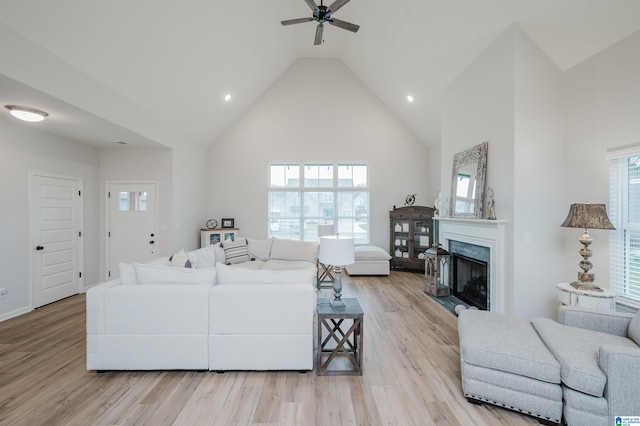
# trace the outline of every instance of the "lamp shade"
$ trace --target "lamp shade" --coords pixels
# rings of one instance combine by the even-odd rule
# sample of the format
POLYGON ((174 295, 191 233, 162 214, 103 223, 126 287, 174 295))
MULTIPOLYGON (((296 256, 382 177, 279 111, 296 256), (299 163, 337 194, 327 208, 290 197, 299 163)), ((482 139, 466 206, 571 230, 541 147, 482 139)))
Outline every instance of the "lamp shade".
POLYGON ((569 214, 561 226, 564 227, 568 227, 590 229, 596 229, 615 230, 615 228, 610 221, 607 214, 605 204, 578 203, 570 206, 569 214))
POLYGON ((325 236, 320 239, 319 260, 322 264, 341 266, 353 264, 355 262, 354 247, 354 240, 352 237, 334 236, 325 236))

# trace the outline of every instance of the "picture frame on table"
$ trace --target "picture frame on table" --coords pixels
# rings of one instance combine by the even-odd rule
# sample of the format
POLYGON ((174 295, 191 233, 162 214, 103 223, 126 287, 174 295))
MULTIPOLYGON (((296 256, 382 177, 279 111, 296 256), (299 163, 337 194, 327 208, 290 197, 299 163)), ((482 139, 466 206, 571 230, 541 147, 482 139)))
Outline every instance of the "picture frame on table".
POLYGON ((232 228, 236 227, 234 225, 235 222, 233 218, 222 218, 221 221, 221 228, 232 228))

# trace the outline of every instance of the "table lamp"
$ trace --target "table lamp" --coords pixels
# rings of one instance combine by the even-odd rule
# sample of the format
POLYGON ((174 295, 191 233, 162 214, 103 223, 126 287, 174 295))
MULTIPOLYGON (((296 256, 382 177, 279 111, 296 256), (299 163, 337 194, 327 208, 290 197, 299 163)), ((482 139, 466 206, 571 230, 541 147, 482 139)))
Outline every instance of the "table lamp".
POLYGON ((343 266, 355 263, 354 244, 354 239, 351 237, 343 237, 338 235, 321 237, 319 253, 319 261, 326 265, 333 265, 335 273, 334 288, 334 298, 330 304, 334 307, 345 307, 344 303, 341 298, 342 289, 341 274, 341 270, 343 266))
POLYGON ((588 229, 596 229, 615 230, 607 215, 605 204, 597 204, 583 203, 579 204, 571 204, 569 214, 561 226, 563 227, 584 228, 584 232, 578 241, 583 245, 579 252, 583 259, 579 262, 579 266, 584 272, 578 272, 578 280, 571 283, 574 288, 581 290, 597 291, 602 292, 601 288, 594 284, 594 274, 588 272, 593 266, 589 259, 593 253, 588 246, 593 242, 593 238, 588 234, 588 229))

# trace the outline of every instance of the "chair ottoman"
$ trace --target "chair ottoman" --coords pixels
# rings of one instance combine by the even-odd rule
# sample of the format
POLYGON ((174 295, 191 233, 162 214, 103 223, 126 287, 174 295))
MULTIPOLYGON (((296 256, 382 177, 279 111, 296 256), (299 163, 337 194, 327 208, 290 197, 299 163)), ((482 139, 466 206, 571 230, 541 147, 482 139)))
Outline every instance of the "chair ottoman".
POLYGON ((368 245, 369 246, 358 246, 354 248, 355 263, 352 264, 345 267, 349 275, 389 275, 390 271, 389 261, 391 257, 388 252, 381 248, 380 247, 368 245))
POLYGON ((559 364, 543 343, 529 321, 508 315, 477 310, 460 310, 458 320, 462 386, 464 395, 470 402, 480 404, 485 402, 521 412, 538 418, 539 422, 546 424, 560 424, 562 415, 562 394, 559 364))

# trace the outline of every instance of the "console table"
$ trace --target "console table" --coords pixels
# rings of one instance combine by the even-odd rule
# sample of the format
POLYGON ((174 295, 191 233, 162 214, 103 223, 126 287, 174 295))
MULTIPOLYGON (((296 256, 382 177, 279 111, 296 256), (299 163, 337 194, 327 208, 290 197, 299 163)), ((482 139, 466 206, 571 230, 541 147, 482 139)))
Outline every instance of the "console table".
POLYGON ((571 306, 592 309, 611 311, 615 311, 615 303, 616 293, 603 287, 602 292, 584 290, 580 290, 573 287, 568 283, 559 283, 555 285, 559 289, 558 296, 561 304, 571 306))
POLYGON ((317 305, 318 325, 317 375, 362 375, 363 367, 362 339, 363 335, 363 319, 364 313, 357 299, 353 298, 343 298, 345 306, 341 308, 331 306, 331 299, 320 298, 317 305), (351 365, 344 363, 351 369, 345 369, 343 364, 338 368, 328 369, 333 362, 334 368, 339 358, 346 358, 351 365))

